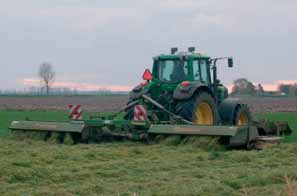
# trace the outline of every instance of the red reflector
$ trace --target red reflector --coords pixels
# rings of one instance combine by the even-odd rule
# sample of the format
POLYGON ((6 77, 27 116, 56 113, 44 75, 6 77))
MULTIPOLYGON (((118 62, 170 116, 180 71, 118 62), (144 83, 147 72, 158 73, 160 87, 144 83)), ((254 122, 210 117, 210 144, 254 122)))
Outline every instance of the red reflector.
POLYGON ((134 113, 134 120, 137 121, 145 121, 147 118, 147 111, 145 107, 146 106, 140 105, 135 105, 133 115, 134 113))
POLYGON ((188 81, 183 81, 181 84, 182 87, 186 87, 190 85, 190 82, 188 81))
POLYGON ((143 74, 143 80, 149 81, 153 79, 152 73, 151 73, 149 69, 146 69, 144 73, 143 74))

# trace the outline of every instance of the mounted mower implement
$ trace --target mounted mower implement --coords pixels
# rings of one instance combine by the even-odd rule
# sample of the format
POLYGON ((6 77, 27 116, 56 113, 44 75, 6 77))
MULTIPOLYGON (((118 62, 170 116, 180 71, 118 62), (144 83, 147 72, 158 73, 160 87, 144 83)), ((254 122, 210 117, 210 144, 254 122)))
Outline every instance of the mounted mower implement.
POLYGON ((148 141, 158 135, 178 135, 182 137, 193 136, 205 136, 220 137, 225 145, 232 147, 238 147, 257 148, 257 142, 270 141, 279 142, 281 134, 291 134, 291 130, 287 122, 274 122, 264 121, 254 122, 248 107, 238 100, 229 98, 227 88, 223 86, 217 78, 217 68, 216 64, 218 60, 227 59, 229 67, 233 67, 233 62, 232 58, 218 58, 212 59, 207 56, 197 52, 191 47, 187 53, 176 53, 178 49, 172 49, 171 55, 160 55, 154 58, 152 73, 147 69, 143 75, 144 82, 137 86, 130 92, 128 104, 115 115, 99 117, 90 117, 86 120, 63 122, 15 121, 11 123, 10 129, 14 132, 25 132, 30 131, 44 133, 43 139, 47 140, 53 133, 58 133, 60 142, 63 142, 65 135, 69 133, 75 144, 76 142, 97 142, 115 139, 128 139, 144 141, 148 141), (118 118, 118 114, 125 112, 125 119, 118 118))

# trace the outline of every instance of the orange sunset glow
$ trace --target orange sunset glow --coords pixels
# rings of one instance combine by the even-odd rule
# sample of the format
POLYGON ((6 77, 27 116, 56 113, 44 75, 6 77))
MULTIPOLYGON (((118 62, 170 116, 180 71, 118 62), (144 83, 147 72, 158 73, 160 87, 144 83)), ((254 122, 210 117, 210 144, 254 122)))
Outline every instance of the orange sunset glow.
MULTIPOLYGON (((57 81, 52 84, 52 87, 57 88, 65 88, 74 89, 82 91, 91 91, 102 90, 119 91, 124 92, 129 91, 133 88, 132 86, 118 85, 101 85, 95 84, 83 83, 69 82, 57 81)), ((28 78, 26 79, 25 79, 21 82, 26 86, 40 86, 41 83, 40 80, 32 78, 28 78)))

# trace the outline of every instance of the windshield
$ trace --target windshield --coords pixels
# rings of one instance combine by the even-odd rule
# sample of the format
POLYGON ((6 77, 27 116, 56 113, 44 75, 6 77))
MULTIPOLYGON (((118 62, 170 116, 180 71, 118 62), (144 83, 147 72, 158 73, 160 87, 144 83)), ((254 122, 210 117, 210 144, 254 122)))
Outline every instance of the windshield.
POLYGON ((187 79, 188 71, 187 67, 187 63, 186 61, 176 60, 159 60, 158 63, 158 78, 160 81, 169 82, 180 82, 187 79))

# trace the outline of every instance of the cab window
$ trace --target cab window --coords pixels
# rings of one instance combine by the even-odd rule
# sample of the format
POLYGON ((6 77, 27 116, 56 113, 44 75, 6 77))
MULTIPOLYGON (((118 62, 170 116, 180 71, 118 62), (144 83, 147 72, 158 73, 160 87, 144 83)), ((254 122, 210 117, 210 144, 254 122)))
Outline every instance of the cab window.
POLYGON ((187 79, 188 71, 188 69, 187 62, 179 60, 161 60, 159 61, 158 62, 158 78, 160 81, 169 82, 180 82, 187 79))
POLYGON ((193 63, 193 68, 194 80, 198 80, 196 81, 200 80, 200 76, 199 61, 198 60, 194 60, 193 63))
POLYGON ((208 84, 209 82, 209 78, 208 67, 207 60, 203 59, 198 59, 200 60, 193 60, 193 68, 194 80, 198 80, 208 84))
POLYGON ((206 60, 200 60, 200 67, 201 81, 206 82, 204 83, 208 83, 209 79, 208 81, 209 78, 208 77, 208 72, 206 60))

